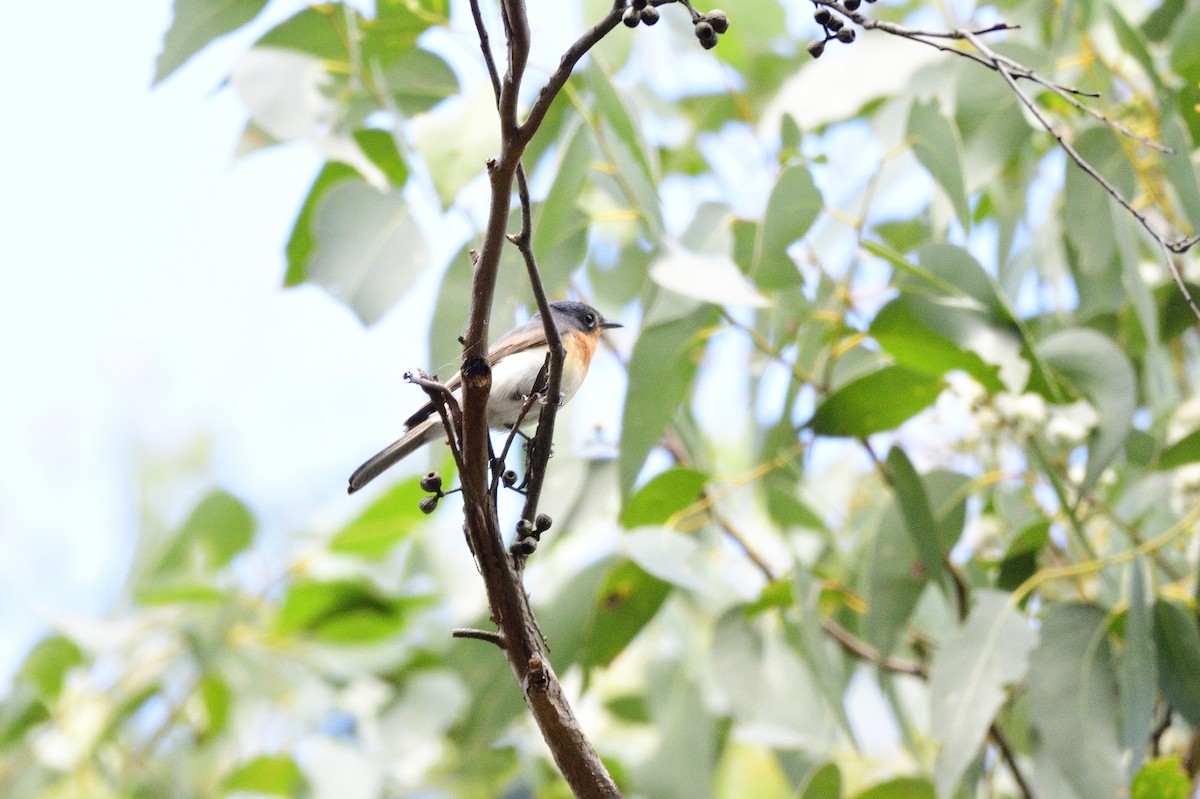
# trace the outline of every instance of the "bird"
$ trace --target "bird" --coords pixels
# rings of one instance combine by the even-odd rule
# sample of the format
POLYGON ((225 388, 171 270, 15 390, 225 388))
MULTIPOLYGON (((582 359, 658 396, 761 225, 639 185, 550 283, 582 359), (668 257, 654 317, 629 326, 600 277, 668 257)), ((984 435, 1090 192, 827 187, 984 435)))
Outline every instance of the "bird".
MULTIPOLYGON (((527 397, 544 388, 546 358, 549 350, 541 315, 537 313, 527 322, 505 333, 489 348, 487 360, 492 372, 492 385, 488 400, 488 426, 495 429, 511 429, 518 419, 527 397)), ((550 302, 551 316, 560 335, 565 352, 562 371, 560 404, 569 401, 585 379, 600 336, 605 330, 623 327, 620 323, 605 319, 596 309, 585 303, 573 301, 550 302)), ((353 494, 389 468, 425 444, 444 436, 441 419, 431 401, 426 403, 405 421, 405 432, 400 438, 364 462, 349 478, 348 493, 353 494)), ((460 401, 462 377, 459 371, 445 384, 460 401)))

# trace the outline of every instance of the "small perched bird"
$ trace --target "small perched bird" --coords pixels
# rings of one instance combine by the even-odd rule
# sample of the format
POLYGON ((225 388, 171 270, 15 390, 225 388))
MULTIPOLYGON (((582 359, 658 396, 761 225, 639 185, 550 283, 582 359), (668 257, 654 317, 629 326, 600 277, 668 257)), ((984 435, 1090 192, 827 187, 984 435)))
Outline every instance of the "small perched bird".
MULTIPOLYGON (((488 425, 497 429, 510 429, 516 422, 526 399, 539 388, 536 384, 546 362, 548 346, 541 314, 536 314, 527 322, 504 334, 489 350, 487 359, 492 371, 492 386, 488 401, 488 425)), ((551 315, 562 340, 565 351, 561 381, 561 403, 570 400, 585 378, 600 335, 604 330, 622 327, 619 323, 607 320, 591 306, 580 302, 558 301, 550 304, 551 315)), ((404 435, 361 465, 349 478, 348 494, 356 492, 384 471, 423 445, 442 437, 444 433, 439 415, 431 402, 424 405, 406 420, 404 435)), ((461 373, 457 373, 445 384, 461 399, 461 373)))

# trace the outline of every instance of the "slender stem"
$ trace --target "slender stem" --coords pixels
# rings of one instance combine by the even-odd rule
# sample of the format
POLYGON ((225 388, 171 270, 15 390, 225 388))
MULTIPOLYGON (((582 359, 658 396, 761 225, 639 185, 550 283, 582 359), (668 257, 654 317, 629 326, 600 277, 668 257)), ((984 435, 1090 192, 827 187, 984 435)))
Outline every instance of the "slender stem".
POLYGON ((451 633, 454 638, 481 640, 494 644, 502 649, 506 649, 506 643, 504 637, 500 634, 496 632, 476 629, 472 628, 454 628, 451 633))
POLYGON ((989 727, 989 734, 1025 799, 1036 799, 1036 795, 1026 777, 1018 765, 1015 750, 1003 730, 998 723, 994 722, 989 727))

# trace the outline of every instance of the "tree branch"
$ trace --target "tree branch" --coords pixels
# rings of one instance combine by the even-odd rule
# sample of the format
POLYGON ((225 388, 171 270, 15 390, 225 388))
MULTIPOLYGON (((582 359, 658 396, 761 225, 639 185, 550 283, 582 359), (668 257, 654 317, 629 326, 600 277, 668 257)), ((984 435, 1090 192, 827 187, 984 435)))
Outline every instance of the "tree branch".
MULTIPOLYGON (((483 56, 496 95, 502 144, 498 157, 489 161, 490 207, 472 283, 471 304, 464 340, 463 365, 462 481, 466 532, 485 584, 492 615, 509 664, 556 763, 574 794, 582 799, 620 799, 617 787, 580 727, 554 673, 521 580, 521 569, 505 548, 496 513, 497 480, 486 480, 490 462, 487 408, 492 372, 487 361, 489 320, 501 254, 505 241, 514 180, 518 183, 522 206, 522 231, 515 241, 524 254, 534 292, 552 347, 547 379, 550 400, 542 410, 538 436, 550 438, 561 378, 562 349, 529 245, 531 236, 530 201, 521 159, 525 148, 542 121, 549 106, 581 55, 616 25, 599 26, 570 48, 554 77, 560 81, 552 92, 542 91, 540 113, 517 125, 517 102, 529 52, 529 29, 524 0, 500 0, 508 48, 508 67, 502 78, 495 64, 478 0, 472 0, 471 6, 483 56)), ((493 638, 480 631, 468 637, 493 638)))
POLYGON ((625 0, 614 0, 609 13, 572 44, 563 55, 559 66, 539 92, 525 120, 516 132, 516 138, 525 142, 529 141, 540 126, 551 105, 572 73, 578 61, 620 22, 626 5, 625 0))
POLYGON ((1068 157, 1134 218, 1158 245, 1172 279, 1196 319, 1200 322, 1200 308, 1184 283, 1177 264, 1172 256, 1184 253, 1200 242, 1200 234, 1184 235, 1172 237, 1155 229, 1146 216, 1138 210, 1058 132, 1036 103, 1019 87, 1018 80, 1028 80, 1052 92, 1075 108, 1115 131, 1161 153, 1173 153, 1172 149, 1134 132, 1126 126, 1079 101, 1077 97, 1096 97, 1100 95, 1057 84, 1029 68, 992 50, 978 38, 987 34, 1018 29, 1020 27, 1003 23, 976 30, 960 29, 948 31, 934 31, 911 28, 888 21, 873 19, 856 10, 852 11, 836 0, 814 0, 817 4, 827 6, 866 30, 877 30, 927 45, 941 51, 969 59, 1001 75, 1023 105, 1055 140, 1068 157), (947 44, 947 42, 965 42, 974 48, 974 52, 947 44))

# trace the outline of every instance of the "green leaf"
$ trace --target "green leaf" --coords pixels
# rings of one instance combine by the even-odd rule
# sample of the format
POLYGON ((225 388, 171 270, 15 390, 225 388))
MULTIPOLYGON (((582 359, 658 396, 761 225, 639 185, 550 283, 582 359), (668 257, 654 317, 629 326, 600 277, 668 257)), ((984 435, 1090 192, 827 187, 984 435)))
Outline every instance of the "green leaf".
POLYGON ((650 715, 645 696, 641 694, 627 694, 605 700, 605 706, 614 716, 623 721, 630 723, 644 724, 650 722, 650 715))
POLYGON ((365 20, 361 26, 363 32, 362 51, 365 62, 369 64, 373 61, 389 66, 412 51, 421 33, 434 24, 448 25, 449 8, 447 0, 422 0, 418 3, 411 0, 378 0, 375 4, 376 15, 373 19, 365 20))
POLYGON ((710 306, 704 306, 684 316, 648 326, 641 331, 634 346, 629 365, 629 385, 623 414, 618 475, 622 499, 627 502, 634 484, 650 451, 657 445, 668 424, 689 392, 705 342, 704 333, 716 322, 716 310, 710 306))
POLYGON ((933 403, 945 386, 941 379, 900 366, 887 366, 843 385, 824 400, 815 411, 809 425, 817 435, 861 438, 895 428, 933 403))
POLYGON ((22 740, 30 730, 51 718, 50 710, 44 702, 35 697, 32 687, 17 684, 0 702, 0 746, 7 747, 22 740))
POLYGON ((721 616, 712 635, 711 650, 708 655, 714 685, 720 686, 723 702, 733 717, 734 734, 740 742, 780 749, 804 749, 812 751, 827 751, 837 733, 834 715, 814 673, 800 654, 796 641, 781 641, 777 634, 767 632, 769 625, 763 617, 748 620, 741 608, 735 606, 721 616))
POLYGON ((900 777, 873 786, 856 795, 853 799, 935 799, 935 793, 933 785, 926 779, 922 777, 900 777))
POLYGON ((462 98, 461 104, 417 117, 413 124, 416 147, 425 160, 439 198, 443 205, 449 206, 465 186, 484 173, 487 159, 499 151, 499 126, 496 120, 495 102, 490 86, 462 98))
POLYGON ((316 208, 312 226, 315 247, 307 267, 308 280, 322 287, 353 310, 365 324, 375 323, 410 288, 428 263, 428 252, 420 227, 412 217, 408 204, 400 193, 383 194, 363 181, 339 181, 328 189, 316 208))
POLYGON ((171 75, 189 59, 214 40, 238 29, 252 21, 267 4, 267 0, 174 0, 172 23, 165 36, 162 49, 157 58, 153 83, 157 85, 171 75))
POLYGON ((348 20, 361 27, 365 22, 358 11, 340 2, 328 2, 309 6, 273 28, 255 43, 255 47, 270 47, 297 51, 313 56, 349 71, 350 53, 345 32, 348 20))
POLYGON ((1009 545, 1000 563, 1000 567, 996 582, 997 587, 1003 590, 1014 591, 1037 571, 1037 555, 1049 541, 1050 521, 1039 521, 1025 528, 1009 545))
POLYGON ((229 600, 229 593, 214 586, 185 580, 181 581, 167 580, 154 582, 148 585, 138 587, 134 593, 138 602, 149 606, 178 604, 193 605, 219 605, 229 600))
POLYGON ((1133 57, 1158 89, 1163 85, 1156 68, 1152 57, 1141 34, 1133 28, 1123 15, 1114 7, 1109 7, 1108 11, 1114 30, 1123 49, 1133 57))
POLYGON ((1163 470, 1170 469, 1200 460, 1200 429, 1197 429, 1166 448, 1159 457, 1155 465, 1157 469, 1163 470))
POLYGON ((657 475, 649 481, 632 496, 621 513, 620 522, 627 529, 651 525, 664 525, 670 517, 695 503, 700 497, 707 479, 705 474, 697 470, 686 468, 672 468, 657 475))
POLYGON ((594 57, 591 64, 584 71, 584 76, 595 95, 590 109, 599 121, 598 131, 593 122, 600 150, 611 160, 611 165, 621 177, 624 197, 645 219, 654 230, 662 230, 661 210, 657 193, 658 170, 653 158, 655 150, 647 145, 641 132, 640 117, 632 112, 623 92, 614 84, 611 73, 601 57, 594 57))
POLYGON ((970 230, 970 215, 965 186, 962 159, 962 147, 954 127, 941 111, 940 103, 935 97, 926 102, 915 101, 911 108, 907 125, 907 137, 913 140, 914 154, 949 198, 964 229, 970 230))
POLYGON ((53 635, 37 643, 26 657, 19 672, 19 678, 27 681, 36 691, 38 698, 49 704, 57 699, 68 671, 84 662, 84 654, 75 643, 63 635, 53 635))
POLYGON ((801 283, 802 277, 795 263, 787 252, 788 248, 806 233, 824 207, 824 201, 807 168, 799 164, 787 168, 780 175, 769 197, 764 219, 760 227, 753 268, 750 275, 758 286, 765 289, 776 289, 801 283))
POLYGON ((335 535, 328 546, 335 553, 355 555, 370 559, 382 559, 400 541, 408 537, 420 525, 424 516, 419 507, 419 501, 427 494, 420 487, 421 476, 417 476, 404 481, 372 504, 364 512, 335 535))
POLYGON ((1173 602, 1159 598, 1153 606, 1153 633, 1157 658, 1159 687, 1166 701, 1194 727, 1200 728, 1200 633, 1197 629, 1196 615, 1173 602))
POLYGON ((1128 607, 1124 627, 1124 640, 1118 674, 1121 702, 1122 744, 1130 754, 1127 770, 1131 780, 1141 767, 1154 722, 1157 677, 1150 611, 1147 606, 1142 563, 1140 556, 1131 564, 1128 607))
POLYGON ((179 572, 210 571, 225 565, 253 541, 255 522, 248 508, 238 499, 225 491, 214 491, 204 498, 195 508, 176 534, 152 573, 156 578, 179 572))
POLYGON ((842 783, 840 770, 835 762, 826 762, 809 773, 798 789, 799 799, 841 799, 842 793, 842 783))
POLYGON ((376 642, 396 633, 404 626, 410 607, 423 601, 419 598, 396 598, 387 596, 365 580, 346 579, 325 582, 313 581, 296 582, 288 590, 276 621, 276 633, 283 635, 307 633, 330 642, 351 644, 376 642))
POLYGON ((583 125, 575 125, 566 146, 560 145, 554 165, 554 178, 543 202, 537 205, 533 227, 533 245, 547 293, 553 295, 559 293, 565 286, 570 276, 582 262, 587 250, 587 232, 591 221, 579 207, 579 199, 587 184, 588 168, 595 154, 590 133, 583 125))
POLYGON ((213 673, 207 673, 200 680, 197 686, 197 692, 204 710, 205 718, 202 730, 202 738, 209 739, 220 734, 226 727, 229 717, 229 712, 232 705, 233 695, 227 683, 217 675, 213 673))
POLYGON ((983 190, 972 218, 979 219, 980 209, 986 204, 1002 173, 1023 152, 1028 151, 1032 129, 1015 94, 1004 80, 980 81, 976 63, 962 63, 957 67, 953 103, 954 112, 953 123, 961 140, 961 165, 966 194, 983 190))
POLYGON ((441 56, 421 48, 413 48, 404 52, 384 69, 383 80, 393 100, 401 113, 408 116, 413 116, 431 109, 446 98, 459 93, 460 89, 455 73, 441 56))
POLYGON ((1177 757, 1172 756, 1151 761, 1141 768, 1133 779, 1130 789, 1130 799, 1187 799, 1191 794, 1191 783, 1187 774, 1177 757))
MULTIPOLYGON (((1084 274, 1095 275, 1110 263, 1116 251, 1116 240, 1114 228, 1114 201, 1107 191, 1073 162, 1068 162, 1064 187, 1064 204, 1071 212, 1064 215, 1065 231, 1069 240, 1078 252, 1080 267, 1084 274)), ((1131 197, 1135 181, 1134 170, 1121 144, 1111 131, 1103 127, 1093 127, 1080 134, 1074 145, 1081 156, 1109 180, 1113 187, 1127 199, 1131 197)))
POLYGON ((396 144, 394 136, 388 131, 375 128, 364 128, 355 131, 353 135, 355 141, 366 157, 384 173, 393 188, 402 188, 408 180, 408 167, 396 144))
POLYGON ((892 484, 906 527, 927 574, 941 584, 946 571, 945 557, 946 553, 941 545, 933 512, 923 483, 904 450, 897 446, 892 446, 886 458, 892 484))
POLYGON ((913 540, 896 505, 890 505, 883 515, 872 546, 868 549, 865 576, 867 611, 863 621, 865 638, 883 654, 890 654, 895 647, 900 633, 906 626, 929 579, 929 573, 922 563, 913 540))
POLYGON ((224 778, 221 788, 225 792, 248 791, 275 796, 296 797, 308 791, 308 785, 303 773, 293 759, 285 755, 262 755, 237 767, 224 778))
POLYGON ((822 628, 819 604, 820 594, 812 575, 805 568, 796 568, 793 581, 793 600, 798 612, 784 615, 786 639, 802 658, 827 706, 847 736, 853 738, 854 732, 846 710, 846 696, 849 680, 849 673, 844 657, 822 628))
POLYGON ((1137 382, 1133 368, 1126 354, 1110 339, 1090 329, 1068 329, 1050 335, 1039 344, 1039 352, 1045 363, 1063 376, 1089 399, 1100 415, 1100 423, 1088 441, 1088 465, 1079 493, 1086 494, 1119 451, 1132 426, 1133 414, 1137 404, 1137 382))
POLYGON ((312 227, 316 210, 326 192, 341 181, 353 178, 362 178, 352 166, 339 162, 331 161, 325 163, 311 186, 295 222, 286 246, 287 270, 284 282, 284 286, 296 286, 308 280, 308 263, 317 244, 312 227))
POLYGON ((1044 614, 1039 645, 1031 657, 1029 675, 1030 724, 1037 730, 1038 745, 1079 797, 1105 797, 1120 796, 1126 784, 1117 736, 1117 698, 1106 631, 1108 619, 1105 611, 1093 604, 1051 604, 1044 614))
MULTIPOLYGON (((1182 121, 1173 114, 1162 119, 1161 143, 1173 149, 1174 153, 1164 153, 1159 156, 1163 171, 1178 197, 1186 218, 1193 231, 1200 227, 1200 186, 1189 156, 1191 149, 1187 132, 1182 121)), ((1163 108, 1169 108, 1175 104, 1164 97, 1163 108)))
POLYGON ((930 733, 941 745, 934 767, 934 775, 938 796, 954 796, 967 766, 978 756, 990 726, 1007 697, 1005 687, 1023 680, 1029 668, 1029 655, 1037 643, 1037 636, 1025 618, 1009 604, 1010 595, 992 591, 977 591, 975 604, 964 625, 944 643, 935 655, 930 673, 929 692, 931 699, 930 733))
POLYGON ((716 721, 707 709, 704 695, 688 676, 684 664, 674 661, 660 661, 647 673, 647 684, 660 687, 647 693, 653 725, 658 732, 658 746, 649 756, 640 762, 634 774, 634 794, 659 799, 713 799, 716 768, 722 737, 716 721))
POLYGON ((1187 82, 1193 84, 1200 83, 1200 9, 1192 8, 1177 21, 1172 32, 1173 43, 1170 58, 1171 69, 1187 82))
POLYGON ((1005 387, 1000 380, 998 367, 987 363, 974 351, 966 350, 924 325, 913 312, 905 298, 900 297, 884 306, 871 323, 870 334, 897 363, 912 370, 940 377, 953 370, 963 370, 991 392, 1001 392, 1005 387))
POLYGON ((1142 24, 1141 29, 1148 41, 1160 42, 1169 35, 1180 13, 1184 11, 1187 5, 1186 0, 1163 0, 1150 14, 1142 24))
POLYGON ((585 644, 581 661, 586 669, 607 666, 619 655, 656 614, 671 592, 672 586, 667 582, 651 575, 631 561, 622 561, 611 570, 602 584, 595 600, 595 613, 590 635, 585 644))

